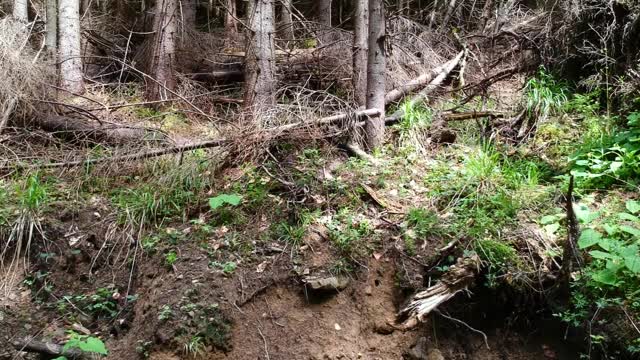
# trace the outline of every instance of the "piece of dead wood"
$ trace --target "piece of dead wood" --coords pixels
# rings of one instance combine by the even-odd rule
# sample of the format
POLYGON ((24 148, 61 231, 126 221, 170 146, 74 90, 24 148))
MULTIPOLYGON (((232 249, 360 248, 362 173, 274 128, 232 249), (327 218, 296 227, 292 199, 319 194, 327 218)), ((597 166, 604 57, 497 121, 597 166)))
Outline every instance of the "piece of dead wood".
POLYGON ((396 203, 391 200, 387 200, 383 198, 374 190, 369 186, 363 183, 360 183, 361 186, 367 193, 377 204, 383 208, 387 209, 390 213, 403 214, 405 213, 402 206, 396 203))
MULTIPOLYGON (((408 106, 412 107, 426 100, 429 95, 439 87, 450 74, 459 64, 466 52, 462 51, 455 58, 445 64, 436 77, 432 80, 417 94, 412 97, 408 102, 408 106)), ((398 121, 404 117, 405 113, 403 109, 398 109, 396 112, 386 118, 384 122, 393 123, 398 121)))
POLYGON ((78 349, 64 349, 63 345, 47 342, 40 341, 30 338, 19 340, 13 342, 13 346, 16 350, 20 351, 36 353, 53 356, 63 356, 69 359, 84 359, 89 358, 88 354, 78 349))
POLYGON ((100 124, 80 119, 54 115, 49 115, 38 118, 31 123, 45 130, 56 134, 62 137, 74 140, 83 139, 87 139, 98 142, 120 145, 144 141, 149 133, 147 129, 137 127, 133 127, 122 124, 110 124, 106 123, 100 124))
POLYGON ((452 64, 460 62, 461 57, 465 54, 463 50, 457 54, 457 56, 443 64, 397 88, 392 90, 385 95, 385 104, 389 104, 397 101, 401 99, 405 96, 429 84, 432 80, 446 69, 452 64))
POLYGON ((412 298, 408 305, 403 308, 398 314, 398 320, 402 320, 402 325, 396 327, 402 330, 405 330, 413 328, 425 320, 428 314, 439 306, 453 297, 460 292, 465 290, 468 286, 472 284, 480 268, 480 258, 476 255, 469 257, 459 258, 454 266, 453 264, 449 269, 436 284, 423 291, 416 293, 412 298))
POLYGON ((489 111, 470 111, 466 112, 456 112, 446 113, 442 114, 444 120, 449 121, 459 121, 471 119, 484 118, 488 118, 492 119, 499 118, 503 118, 507 115, 505 112, 489 111))

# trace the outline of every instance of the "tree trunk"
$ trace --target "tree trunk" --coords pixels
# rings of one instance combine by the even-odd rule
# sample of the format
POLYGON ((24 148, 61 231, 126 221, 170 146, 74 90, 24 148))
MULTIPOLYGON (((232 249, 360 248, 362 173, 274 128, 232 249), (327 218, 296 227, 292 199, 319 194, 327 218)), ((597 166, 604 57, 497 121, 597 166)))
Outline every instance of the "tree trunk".
POLYGON ((450 0, 449 4, 448 4, 444 19, 442 24, 442 28, 446 27, 447 26, 454 11, 456 7, 456 0, 450 0))
POLYGON ((14 19, 25 23, 28 22, 28 0, 14 0, 13 13, 13 17, 14 19))
POLYGON ((178 5, 177 0, 157 0, 155 8, 154 27, 154 40, 149 72, 153 79, 147 79, 146 92, 146 98, 151 101, 164 100, 171 97, 170 92, 174 90, 176 86, 176 82, 174 74, 175 55, 178 14, 177 9, 178 5))
POLYGON ((84 92, 84 84, 81 52, 80 23, 79 9, 80 5, 79 0, 59 0, 59 50, 61 87, 71 93, 80 94, 84 92))
POLYGON ((197 0, 181 0, 180 4, 181 6, 181 14, 183 29, 195 29, 196 25, 196 20, 197 0))
POLYGON ((323 26, 320 30, 319 40, 323 43, 327 43, 330 39, 327 35, 331 29, 332 23, 332 0, 317 0, 317 22, 323 26))
POLYGON ((292 0, 282 0, 281 12, 280 35, 282 39, 285 39, 287 44, 294 39, 295 35, 294 34, 292 12, 292 0))
POLYGON ((381 116, 373 118, 368 118, 365 125, 365 139, 368 150, 372 150, 377 148, 383 143, 385 126, 384 124, 385 106, 385 81, 386 63, 385 42, 386 30, 385 25, 384 0, 369 0, 369 27, 367 78, 367 109, 380 109, 381 116))
POLYGON ((429 24, 429 29, 432 29, 435 22, 435 20, 437 12, 438 4, 438 0, 435 0, 433 4, 433 8, 430 15, 429 24))
POLYGON ((276 101, 275 98, 275 86, 274 25, 274 9, 272 0, 250 0, 248 3, 248 16, 250 29, 247 33, 247 44, 246 69, 244 97, 245 108, 256 113, 274 106, 276 101))
POLYGON ((354 32, 353 55, 353 82, 354 98, 359 106, 365 106, 367 97, 367 46, 368 24, 368 0, 356 0, 354 19, 354 32))
POLYGON ((53 52, 57 50, 58 18, 58 7, 57 0, 46 0, 46 35, 45 42, 47 49, 53 52))
MULTIPOLYGON (((226 34, 230 37, 235 38, 238 32, 237 23, 237 0, 226 0, 225 17, 225 26, 226 34)), ((253 15, 248 12, 248 18, 253 15)))

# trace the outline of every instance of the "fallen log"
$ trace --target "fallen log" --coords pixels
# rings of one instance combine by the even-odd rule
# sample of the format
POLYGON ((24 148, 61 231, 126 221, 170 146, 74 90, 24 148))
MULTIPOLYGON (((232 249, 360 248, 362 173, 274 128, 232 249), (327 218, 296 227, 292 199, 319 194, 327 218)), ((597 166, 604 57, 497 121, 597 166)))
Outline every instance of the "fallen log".
POLYGON ((438 75, 453 64, 458 64, 464 54, 464 51, 460 51, 457 56, 427 73, 423 74, 418 77, 399 87, 388 92, 385 97, 385 104, 389 104, 397 101, 401 99, 405 96, 427 85, 438 75))
POLYGON ((30 338, 19 340, 13 342, 13 347, 18 351, 29 352, 52 356, 63 356, 69 359, 78 359, 89 358, 86 353, 78 349, 64 349, 63 345, 35 340, 30 338))
POLYGON ((239 82, 244 80, 244 71, 240 70, 222 70, 220 71, 201 72, 193 73, 189 73, 184 75, 192 80, 200 82, 212 83, 231 82, 239 82))
MULTIPOLYGON (((453 59, 445 64, 437 76, 431 80, 425 88, 409 100, 409 106, 412 107, 425 100, 433 91, 437 89, 459 63, 462 59, 465 52, 463 51, 453 59)), ((394 123, 403 118, 405 114, 403 109, 399 109, 390 116, 386 118, 386 123, 394 123)))
POLYGON ((499 118, 504 118, 507 114, 503 112, 489 111, 468 111, 470 112, 451 113, 447 113, 443 114, 444 120, 449 121, 459 121, 471 119, 482 118, 488 118, 492 119, 499 118))
POLYGON ((459 258, 456 264, 450 267, 446 274, 434 285, 423 291, 416 293, 412 298, 408 305, 403 308, 398 314, 398 319, 403 320, 401 329, 406 330, 417 326, 420 322, 424 322, 427 315, 439 306, 453 297, 460 292, 465 290, 468 286, 472 284, 480 268, 480 259, 476 254, 470 257, 459 258))
POLYGON ((119 145, 143 141, 148 137, 150 129, 129 126, 121 124, 111 123, 95 123, 75 118, 53 115, 47 115, 39 118, 31 123, 25 125, 36 125, 44 130, 54 133, 62 137, 74 140, 84 140, 88 139, 93 141, 119 145))
MULTIPOLYGON (((45 168, 70 167, 84 165, 92 165, 107 162, 117 162, 141 160, 171 154, 178 154, 199 149, 214 148, 235 143, 232 139, 214 139, 204 141, 163 148, 148 150, 135 153, 117 156, 97 158, 65 162, 50 163, 38 165, 33 167, 45 168)), ((356 120, 365 117, 374 117, 380 115, 380 111, 376 109, 369 109, 365 110, 360 110, 353 113, 345 113, 322 118, 312 121, 305 121, 289 124, 267 129, 257 134, 249 134, 239 137, 242 141, 253 140, 257 141, 276 138, 287 132, 312 126, 332 125, 352 118, 356 120)), ((13 167, 29 167, 29 165, 23 165, 17 164, 13 167)), ((5 165, 1 169, 6 169, 11 168, 11 166, 5 165)))

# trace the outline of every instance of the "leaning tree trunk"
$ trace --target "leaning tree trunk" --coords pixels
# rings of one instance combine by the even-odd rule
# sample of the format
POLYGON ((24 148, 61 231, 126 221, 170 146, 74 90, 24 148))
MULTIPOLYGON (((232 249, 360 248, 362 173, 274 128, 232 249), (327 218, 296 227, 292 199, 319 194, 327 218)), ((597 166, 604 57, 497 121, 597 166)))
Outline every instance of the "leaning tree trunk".
MULTIPOLYGON (((226 0, 225 17, 224 16, 225 26, 225 30, 228 37, 235 38, 238 32, 237 15, 237 0, 226 0)), ((253 15, 248 12, 247 18, 253 15)))
POLYGON ((369 25, 367 78, 367 99, 366 104, 368 109, 375 109, 380 110, 380 117, 368 118, 365 123, 365 139, 368 150, 372 150, 377 148, 383 143, 385 126, 384 122, 385 108, 385 77, 386 65, 385 42, 385 25, 384 0, 369 0, 369 25))
POLYGON ((275 104, 275 83, 274 28, 274 9, 272 0, 250 0, 248 3, 248 16, 250 29, 247 33, 247 52, 245 68, 246 73, 245 78, 244 101, 245 109, 255 114, 263 110, 273 107, 275 104))
POLYGON ((366 106, 367 74, 367 49, 368 21, 368 0, 356 0, 354 19, 354 32, 353 55, 353 82, 354 98, 358 105, 362 106, 366 106))
POLYGON ((28 22, 28 0, 14 0, 13 11, 12 15, 14 19, 25 23, 28 22))
POLYGON ((70 92, 76 94, 80 94, 84 92, 84 83, 81 53, 80 20, 79 10, 80 5, 79 0, 59 0, 59 41, 60 49, 59 54, 61 87, 70 92))
POLYGON ((58 7, 57 0, 46 0, 46 33, 45 42, 47 49, 53 52, 57 49, 58 22, 58 7))
POLYGON ((181 11, 181 15, 182 23, 183 30, 195 29, 196 25, 196 20, 197 0, 180 0, 181 11))
POLYGON ((177 0, 157 0, 155 8, 154 27, 154 40, 152 50, 152 57, 150 63, 149 71, 151 78, 147 79, 146 90, 146 99, 152 101, 168 99, 176 86, 176 81, 174 72, 176 45, 176 36, 178 20, 178 14, 177 10, 178 4, 177 0))

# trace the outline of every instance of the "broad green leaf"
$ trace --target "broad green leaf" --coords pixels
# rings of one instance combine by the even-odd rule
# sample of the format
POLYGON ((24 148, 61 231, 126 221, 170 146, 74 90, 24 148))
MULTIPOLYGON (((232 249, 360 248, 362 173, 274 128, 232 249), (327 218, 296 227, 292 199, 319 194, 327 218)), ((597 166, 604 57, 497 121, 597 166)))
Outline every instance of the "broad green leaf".
POLYGON ((557 221, 558 219, 556 215, 547 215, 543 217, 542 217, 540 221, 543 225, 551 224, 557 221))
POLYGON ((616 233, 618 229, 617 226, 610 224, 603 224, 602 226, 608 235, 610 235, 610 236, 616 233))
POLYGON ((629 214, 630 213, 619 213, 618 215, 620 219, 630 221, 635 222, 640 224, 640 218, 637 217, 637 216, 629 214))
POLYGON ((636 237, 640 237, 640 229, 635 228, 627 225, 621 225, 619 229, 630 234, 636 237))
POLYGON ((104 343, 99 339, 95 337, 88 337, 85 341, 80 343, 79 346, 80 349, 87 352, 98 353, 98 354, 107 355, 108 353, 104 343))
POLYGON ((615 172, 620 169, 623 165, 623 162, 619 161, 615 161, 610 164, 610 170, 611 172, 615 172))
POLYGON ((640 272, 640 257, 636 256, 632 256, 626 257, 624 258, 625 264, 626 267, 635 274, 639 274, 640 272))
POLYGON ((602 237, 600 233, 592 229, 585 229, 581 234, 578 240, 578 245, 580 249, 584 249, 592 246, 598 244, 602 237))
POLYGON ((598 212, 592 213, 586 205, 582 204, 576 204, 573 206, 576 217, 581 223, 587 224, 589 223, 598 217, 598 212))
POLYGON ((598 241, 598 245, 602 248, 610 252, 612 252, 616 249, 621 247, 622 243, 616 239, 608 238, 603 238, 598 241))
POLYGON ((608 269, 603 269, 592 274, 592 279, 595 281, 608 285, 616 285, 617 281, 616 273, 615 272, 608 269))
POLYGON ((640 202, 633 200, 628 200, 625 205, 626 205, 627 210, 633 214, 636 214, 640 212, 640 202))
POLYGON ((589 254, 594 258, 604 260, 611 259, 613 260, 618 258, 618 257, 607 252, 605 252, 597 250, 594 250, 589 252, 589 254))
POLYGON ((554 234, 560 227, 561 226, 557 223, 552 223, 544 226, 545 231, 550 235, 554 234))
POLYGON ((209 198, 209 204, 212 209, 217 209, 227 204, 234 206, 239 205, 242 199, 241 195, 233 194, 222 194, 214 197, 209 198))

